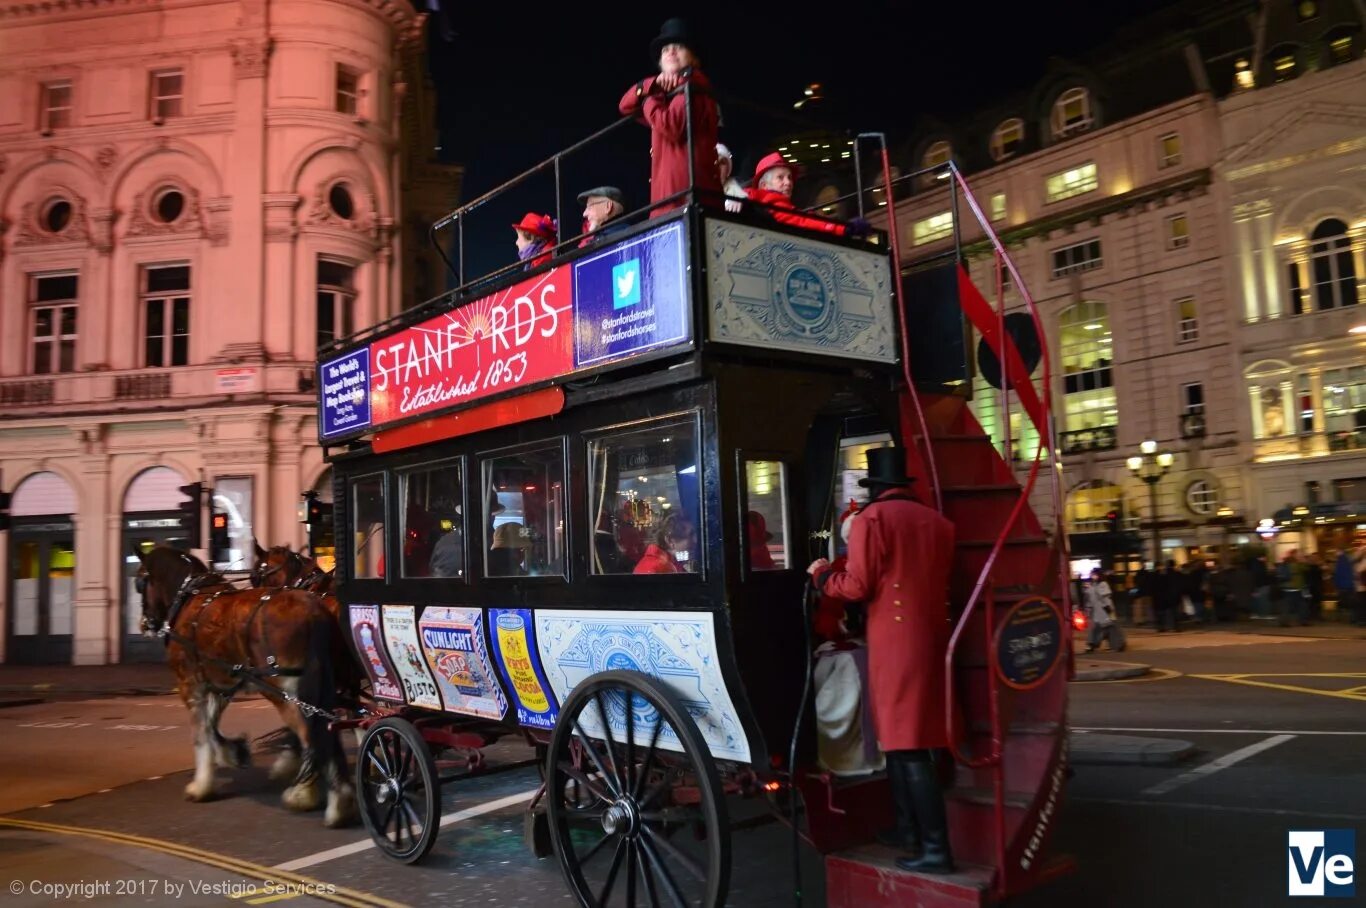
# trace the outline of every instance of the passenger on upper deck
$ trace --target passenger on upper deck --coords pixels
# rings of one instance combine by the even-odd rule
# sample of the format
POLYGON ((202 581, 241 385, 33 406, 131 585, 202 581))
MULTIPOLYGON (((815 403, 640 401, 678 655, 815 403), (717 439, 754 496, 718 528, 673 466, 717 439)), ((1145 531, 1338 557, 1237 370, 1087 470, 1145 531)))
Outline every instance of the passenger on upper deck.
POLYGON ((747 192, 737 179, 733 177, 734 167, 733 155, 727 146, 721 143, 716 143, 718 175, 722 185, 722 190, 726 197, 725 202, 726 211, 739 212, 742 208, 743 200, 747 199, 747 192))
POLYGON ((527 212, 519 223, 511 225, 516 233, 516 244, 519 260, 526 263, 524 267, 528 270, 550 260, 552 254, 551 249, 555 246, 557 237, 557 226, 551 216, 527 212))
MULTIPOLYGON (((687 109, 684 86, 691 86, 693 162, 693 176, 697 190, 719 196, 720 183, 715 164, 715 155, 719 118, 717 105, 695 52, 696 42, 682 19, 672 18, 663 23, 660 34, 651 42, 651 55, 658 61, 660 75, 641 79, 625 92, 618 106, 622 116, 634 116, 651 129, 651 202, 658 202, 689 189, 687 109)), ((653 210, 653 216, 686 204, 683 199, 653 210)))
POLYGON ((695 541, 695 533, 692 525, 682 514, 671 514, 662 521, 656 537, 656 541, 648 546, 633 572, 637 574, 658 573, 682 573, 691 571, 691 556, 695 541))
POLYGON ((630 224, 621 217, 625 211, 624 195, 619 188, 612 186, 600 186, 581 193, 577 196, 578 202, 583 206, 584 228, 584 237, 579 246, 585 247, 628 229, 630 224))
POLYGON ((777 221, 791 226, 843 236, 858 238, 866 237, 871 229, 867 221, 857 218, 845 224, 810 217, 796 212, 791 199, 795 180, 794 167, 786 161, 780 153, 774 152, 762 158, 756 167, 753 183, 747 192, 749 200, 770 206, 769 212, 777 221))

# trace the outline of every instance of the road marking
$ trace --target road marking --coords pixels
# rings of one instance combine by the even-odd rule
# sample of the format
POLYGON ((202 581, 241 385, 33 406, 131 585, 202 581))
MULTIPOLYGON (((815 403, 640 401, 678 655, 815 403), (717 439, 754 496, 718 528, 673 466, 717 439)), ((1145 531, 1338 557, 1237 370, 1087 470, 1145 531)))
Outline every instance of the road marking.
POLYGON ((1153 668, 1147 674, 1131 678, 1126 678, 1078 682, 1073 683, 1098 684, 1129 683, 1149 682, 1153 681, 1168 680, 1175 677, 1180 677, 1183 673, 1176 670, 1153 668))
POLYGON ((247 904, 256 905, 263 904, 288 899, 296 898, 302 893, 292 892, 285 892, 276 894, 247 899, 247 904))
MULTIPOLYGON (((275 869, 283 871, 295 871, 359 853, 377 847, 373 838, 368 838, 283 863, 275 866, 275 869)), ((537 794, 539 788, 518 793, 471 807, 442 817, 438 825, 444 827, 475 817, 528 801, 537 794)))
POLYGON ((1255 755, 1294 738, 1294 735, 1283 734, 1274 736, 1239 749, 1189 771, 1163 781, 1146 789, 1142 793, 1146 795, 1160 796, 1186 784, 1193 782, 1228 768, 1255 755))
POLYGON ((1299 736, 1306 735, 1347 736, 1366 736, 1366 731, 1310 730, 1233 729, 1227 728, 1208 729, 1190 728, 1114 727, 1075 727, 1072 731, 1097 732, 1146 732, 1169 733, 1214 734, 1244 734, 1267 735, 1275 734, 1299 736))
POLYGON ((1320 820, 1340 820, 1350 822, 1366 821, 1366 816, 1361 815, 1298 811, 1272 808, 1258 808, 1190 802, 1162 801, 1082 797, 1075 797, 1068 795, 1068 802, 1089 803, 1127 807, 1159 808, 1164 810, 1174 808, 1179 809, 1198 810, 1202 812, 1219 812, 1258 815, 1273 815, 1291 817, 1303 817, 1320 820))
POLYGON ((1366 700, 1366 693, 1355 693, 1339 690, 1326 690, 1266 681, 1249 680, 1255 678, 1276 677, 1323 678, 1360 678, 1366 676, 1359 673, 1299 673, 1295 674, 1194 674, 1189 677, 1301 693, 1358 701, 1366 700))
POLYGON ((113 831, 0 817, 0 826, 31 831, 77 836, 148 849, 230 871, 240 876, 274 884, 291 883, 300 890, 306 890, 311 897, 355 908, 408 908, 402 904, 368 893, 339 886, 277 868, 271 868, 178 843, 113 831))

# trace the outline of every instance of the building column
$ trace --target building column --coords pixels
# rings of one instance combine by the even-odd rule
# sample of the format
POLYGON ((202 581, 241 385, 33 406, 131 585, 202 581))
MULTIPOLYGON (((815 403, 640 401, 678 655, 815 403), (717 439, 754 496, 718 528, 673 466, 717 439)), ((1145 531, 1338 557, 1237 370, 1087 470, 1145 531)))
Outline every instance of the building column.
POLYGON ((75 594, 72 606, 73 665, 106 665, 113 657, 113 648, 109 633, 109 608, 117 608, 118 596, 111 596, 109 545, 110 466, 107 455, 100 453, 84 457, 80 460, 82 479, 79 513, 73 514, 75 557, 75 594))
POLYGON ((1255 221, 1258 247, 1260 251, 1267 313, 1271 317, 1279 317, 1287 314, 1285 302, 1279 291, 1280 286, 1277 271, 1277 262, 1270 207, 1259 213, 1255 221))
POLYGON ((1262 313, 1258 298, 1251 225, 1248 218, 1235 219, 1237 250, 1236 259, 1242 279, 1244 303, 1244 318, 1248 321, 1254 321, 1261 317, 1262 313))
POLYGON ((1299 435, 1299 411, 1294 386, 1293 378, 1281 381, 1280 387, 1283 411, 1285 415, 1287 435, 1299 435))
POLYGON ((265 297, 270 315, 265 319, 263 343, 270 356, 295 360, 295 324, 301 309, 294 301, 294 268, 297 231, 295 212, 302 200, 296 193, 267 194, 264 198, 265 216, 265 297))
POLYGON ((1264 424, 1261 409, 1261 387, 1253 385, 1249 388, 1249 392, 1252 415, 1252 439, 1261 439, 1264 434, 1264 424))
POLYGON ((1323 386, 1322 371, 1317 367, 1312 367, 1309 372, 1311 398, 1313 410, 1312 427, 1315 434, 1321 434, 1325 431, 1324 412, 1323 386))
POLYGON ((1348 233, 1355 270, 1357 297, 1358 305, 1366 301, 1366 223, 1362 223, 1356 226, 1349 228, 1348 233))
POLYGON ((263 34, 258 37, 243 38, 232 42, 235 71, 235 119, 228 168, 225 179, 229 194, 235 201, 230 214, 233 249, 232 275, 236 292, 242 300, 238 318, 224 321, 225 336, 219 339, 220 348, 262 349, 268 302, 264 263, 264 225, 262 198, 265 188, 267 78, 271 41, 263 34))

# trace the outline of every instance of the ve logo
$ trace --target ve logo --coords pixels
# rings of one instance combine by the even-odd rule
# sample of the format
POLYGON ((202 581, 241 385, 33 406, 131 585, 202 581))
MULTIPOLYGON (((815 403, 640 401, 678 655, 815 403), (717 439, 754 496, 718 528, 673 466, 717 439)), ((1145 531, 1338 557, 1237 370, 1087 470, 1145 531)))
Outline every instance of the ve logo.
POLYGON ((1354 892, 1355 830, 1291 830, 1288 834, 1288 896, 1354 897, 1354 892))
POLYGON ((614 309, 626 308, 641 302, 641 289, 640 258, 633 258, 615 266, 612 273, 613 281, 613 289, 614 309))

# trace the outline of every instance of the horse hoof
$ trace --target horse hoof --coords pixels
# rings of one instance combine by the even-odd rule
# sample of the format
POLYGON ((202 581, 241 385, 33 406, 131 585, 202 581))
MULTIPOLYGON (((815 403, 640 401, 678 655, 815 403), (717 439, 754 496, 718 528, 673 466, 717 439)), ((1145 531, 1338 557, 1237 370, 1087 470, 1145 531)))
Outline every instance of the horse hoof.
POLYGON ((301 763, 299 754, 294 751, 286 750, 281 752, 274 762, 269 772, 269 779, 276 782, 283 781, 297 777, 301 763))
POLYGON ((347 789, 331 798, 325 814, 324 825, 329 828, 338 828, 354 824, 359 818, 356 800, 353 792, 347 789))
POLYGON ((289 810, 299 812, 306 812, 314 810, 321 806, 321 798, 318 784, 314 782, 295 784, 286 789, 282 796, 283 805, 289 810))
POLYGON ((204 802, 212 799, 213 795, 212 789, 209 787, 202 788, 192 782, 185 787, 184 793, 187 800, 193 802, 204 802))

